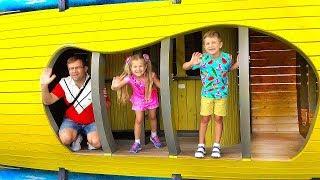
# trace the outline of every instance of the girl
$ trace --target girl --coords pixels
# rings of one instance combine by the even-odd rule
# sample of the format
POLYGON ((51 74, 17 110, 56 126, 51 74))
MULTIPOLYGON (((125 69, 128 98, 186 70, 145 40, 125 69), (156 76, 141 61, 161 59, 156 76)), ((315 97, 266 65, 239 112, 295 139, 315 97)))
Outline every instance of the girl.
POLYGON ((149 118, 151 122, 151 135, 150 139, 156 148, 160 148, 162 145, 157 134, 157 128, 156 109, 159 105, 158 95, 157 90, 154 85, 160 88, 160 82, 156 75, 152 70, 151 62, 147 54, 135 54, 137 55, 129 56, 126 60, 124 68, 124 72, 119 76, 114 77, 112 82, 111 89, 113 90, 117 90, 117 96, 119 101, 123 103, 127 102, 129 98, 128 91, 128 85, 130 85, 132 89, 132 94, 130 98, 132 105, 132 110, 134 110, 136 115, 134 129, 135 141, 128 152, 134 153, 138 153, 142 148, 140 142, 141 125, 144 120, 144 111, 149 109, 149 118))

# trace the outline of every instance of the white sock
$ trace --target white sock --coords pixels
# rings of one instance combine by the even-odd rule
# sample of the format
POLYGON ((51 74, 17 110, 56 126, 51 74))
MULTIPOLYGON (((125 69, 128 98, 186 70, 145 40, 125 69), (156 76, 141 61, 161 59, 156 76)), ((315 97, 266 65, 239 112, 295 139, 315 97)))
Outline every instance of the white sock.
POLYGON ((215 142, 213 145, 213 146, 218 147, 220 148, 220 144, 215 142))
POLYGON ((141 144, 140 141, 140 139, 135 139, 135 142, 141 144))
POLYGON ((157 131, 153 132, 152 130, 151 133, 151 137, 153 138, 157 136, 157 131))
POLYGON ((198 144, 198 147, 202 147, 200 146, 205 147, 205 145, 203 144, 198 144))

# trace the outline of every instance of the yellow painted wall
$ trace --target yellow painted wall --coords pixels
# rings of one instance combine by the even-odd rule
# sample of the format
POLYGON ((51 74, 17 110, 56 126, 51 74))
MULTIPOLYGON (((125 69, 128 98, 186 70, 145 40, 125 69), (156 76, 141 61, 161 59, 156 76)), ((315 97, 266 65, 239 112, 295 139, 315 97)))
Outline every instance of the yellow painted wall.
POLYGON ((316 110, 315 120, 310 129, 312 133, 307 139, 307 143, 296 157, 288 161, 282 162, 277 161, 201 160, 193 158, 136 157, 84 155, 74 154, 61 145, 49 123, 39 96, 39 76, 41 71, 49 62, 51 57, 61 48, 69 46, 106 53, 123 51, 136 48, 159 41, 164 38, 190 31, 216 25, 246 26, 251 28, 255 28, 287 41, 291 43, 305 54, 317 70, 317 77, 320 66, 320 0, 289 0, 285 1, 273 0, 268 1, 256 0, 237 0, 231 1, 213 0, 182 0, 182 4, 174 5, 167 1, 140 3, 130 3, 118 5, 107 5, 73 8, 63 12, 56 10, 48 10, 0 16, 0 72, 8 75, 0 75, 0 164, 41 169, 58 170, 59 166, 75 172, 100 173, 126 175, 168 177, 177 172, 186 178, 201 178, 205 179, 232 178, 252 179, 257 178, 309 179, 313 177, 320 177, 320 129, 319 114, 316 110))

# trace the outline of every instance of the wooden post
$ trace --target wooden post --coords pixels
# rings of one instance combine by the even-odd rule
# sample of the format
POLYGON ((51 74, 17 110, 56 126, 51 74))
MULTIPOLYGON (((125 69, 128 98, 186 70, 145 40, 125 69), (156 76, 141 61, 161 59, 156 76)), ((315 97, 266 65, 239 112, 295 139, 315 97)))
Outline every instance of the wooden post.
POLYGON ((300 134, 304 137, 306 137, 308 132, 309 126, 308 122, 309 120, 308 114, 309 110, 308 93, 308 66, 306 62, 303 57, 299 54, 297 52, 297 63, 299 66, 300 77, 297 78, 299 81, 297 85, 297 106, 298 112, 299 130, 300 134))
POLYGON ((317 102, 317 78, 312 67, 310 66, 308 66, 308 91, 309 97, 308 95, 309 109, 309 113, 308 111, 309 117, 309 124, 310 124, 312 119, 314 116, 316 110, 317 102))
POLYGON ((250 159, 251 157, 251 140, 250 123, 251 119, 250 108, 250 94, 249 71, 249 32, 248 28, 243 27, 239 27, 238 29, 239 45, 239 89, 240 99, 239 97, 240 105, 240 122, 241 144, 242 158, 245 158, 250 159))
POLYGON ((166 39, 161 41, 160 63, 160 69, 161 89, 160 87, 161 98, 162 114, 164 126, 165 136, 168 149, 169 153, 169 155, 174 156, 178 155, 181 152, 180 147, 177 136, 174 122, 172 122, 171 111, 172 110, 170 96, 171 98, 170 87, 170 80, 171 78, 169 72, 170 74, 169 65, 170 59, 170 55, 172 52, 171 39, 166 39))
POLYGON ((92 90, 92 102, 95 120, 95 121, 97 128, 103 151, 107 153, 112 153, 116 151, 116 145, 113 136, 111 128, 111 124, 107 116, 105 99, 102 94, 103 89, 105 86, 105 56, 99 53, 93 51, 92 56, 92 62, 91 66, 92 78, 91 82, 92 90))

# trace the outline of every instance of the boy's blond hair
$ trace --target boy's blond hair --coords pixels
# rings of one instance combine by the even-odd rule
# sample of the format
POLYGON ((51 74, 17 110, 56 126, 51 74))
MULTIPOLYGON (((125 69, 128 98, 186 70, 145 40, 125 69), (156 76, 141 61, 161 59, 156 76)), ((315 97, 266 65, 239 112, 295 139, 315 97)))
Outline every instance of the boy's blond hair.
POLYGON ((204 44, 204 40, 208 37, 213 38, 211 37, 216 37, 221 43, 222 39, 219 33, 215 31, 211 30, 209 31, 204 34, 202 40, 204 44))

